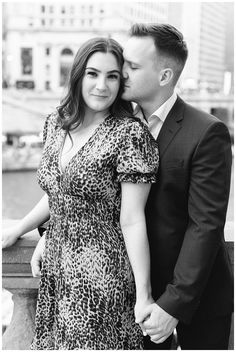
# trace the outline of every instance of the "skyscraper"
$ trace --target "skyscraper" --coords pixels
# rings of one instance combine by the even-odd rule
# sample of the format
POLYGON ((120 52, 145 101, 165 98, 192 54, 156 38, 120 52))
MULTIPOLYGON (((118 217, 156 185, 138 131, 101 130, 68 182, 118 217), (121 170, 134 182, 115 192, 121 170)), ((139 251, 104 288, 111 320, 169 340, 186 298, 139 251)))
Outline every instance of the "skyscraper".
MULTIPOLYGON (((227 23, 226 9, 227 3, 219 2, 185 2, 175 10, 180 13, 174 16, 173 11, 169 21, 183 32, 189 49, 189 57, 182 75, 181 84, 182 88, 197 90, 205 90, 213 92, 218 92, 223 91, 225 67, 225 53, 226 31, 226 21, 227 23)), ((168 7, 176 6, 170 3, 168 7)))

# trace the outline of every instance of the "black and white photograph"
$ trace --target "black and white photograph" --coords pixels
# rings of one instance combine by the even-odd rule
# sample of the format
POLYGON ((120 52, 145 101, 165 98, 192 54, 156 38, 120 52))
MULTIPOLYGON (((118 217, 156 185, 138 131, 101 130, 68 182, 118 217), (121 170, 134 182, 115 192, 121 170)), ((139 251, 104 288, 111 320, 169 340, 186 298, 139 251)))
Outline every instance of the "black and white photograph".
POLYGON ((8 0, 1 2, 2 22, 2 304, 2 350, 234 350, 234 136, 234 1, 160 1, 38 0, 8 0))

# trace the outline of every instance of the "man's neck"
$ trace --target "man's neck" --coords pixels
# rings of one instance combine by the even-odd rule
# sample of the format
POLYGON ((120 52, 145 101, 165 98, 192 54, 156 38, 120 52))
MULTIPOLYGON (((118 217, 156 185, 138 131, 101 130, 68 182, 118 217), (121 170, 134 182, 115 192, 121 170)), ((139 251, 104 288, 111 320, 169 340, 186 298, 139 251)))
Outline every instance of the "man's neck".
POLYGON ((163 104, 171 97, 174 91, 173 90, 165 94, 159 94, 157 97, 156 96, 154 101, 149 101, 143 102, 140 104, 139 104, 146 118, 150 116, 163 104))

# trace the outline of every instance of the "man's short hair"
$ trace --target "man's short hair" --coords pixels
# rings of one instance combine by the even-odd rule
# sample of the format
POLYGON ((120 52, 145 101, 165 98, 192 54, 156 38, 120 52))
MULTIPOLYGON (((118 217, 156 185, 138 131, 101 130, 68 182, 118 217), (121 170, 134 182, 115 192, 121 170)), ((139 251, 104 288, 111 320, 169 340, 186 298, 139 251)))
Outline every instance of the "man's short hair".
POLYGON ((175 83, 176 83, 185 65, 188 55, 188 51, 186 43, 183 38, 182 33, 173 26, 168 24, 147 24, 137 23, 132 26, 130 30, 130 36, 145 37, 149 37, 153 38, 154 42, 156 48, 158 53, 163 57, 172 59, 176 63, 175 73, 175 83))

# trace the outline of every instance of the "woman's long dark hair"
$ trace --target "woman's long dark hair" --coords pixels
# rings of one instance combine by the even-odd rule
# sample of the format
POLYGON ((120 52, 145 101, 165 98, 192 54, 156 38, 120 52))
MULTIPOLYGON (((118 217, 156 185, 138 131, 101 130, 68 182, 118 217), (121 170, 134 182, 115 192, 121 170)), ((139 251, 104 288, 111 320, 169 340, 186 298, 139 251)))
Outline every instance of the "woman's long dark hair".
MULTIPOLYGON (((62 100, 59 107, 57 109, 59 114, 59 118, 62 128, 68 132, 76 128, 83 122, 85 111, 85 103, 82 94, 82 79, 83 79, 88 59, 96 52, 111 53, 116 57, 120 70, 122 70, 123 61, 122 48, 118 42, 110 38, 94 38, 87 41, 81 46, 76 55, 70 72, 68 87, 68 91, 66 95, 62 100)), ((124 83, 123 79, 121 78, 118 94, 110 109, 110 113, 115 116, 120 117, 131 116, 133 111, 131 103, 124 100, 121 97, 123 91, 124 83)))

